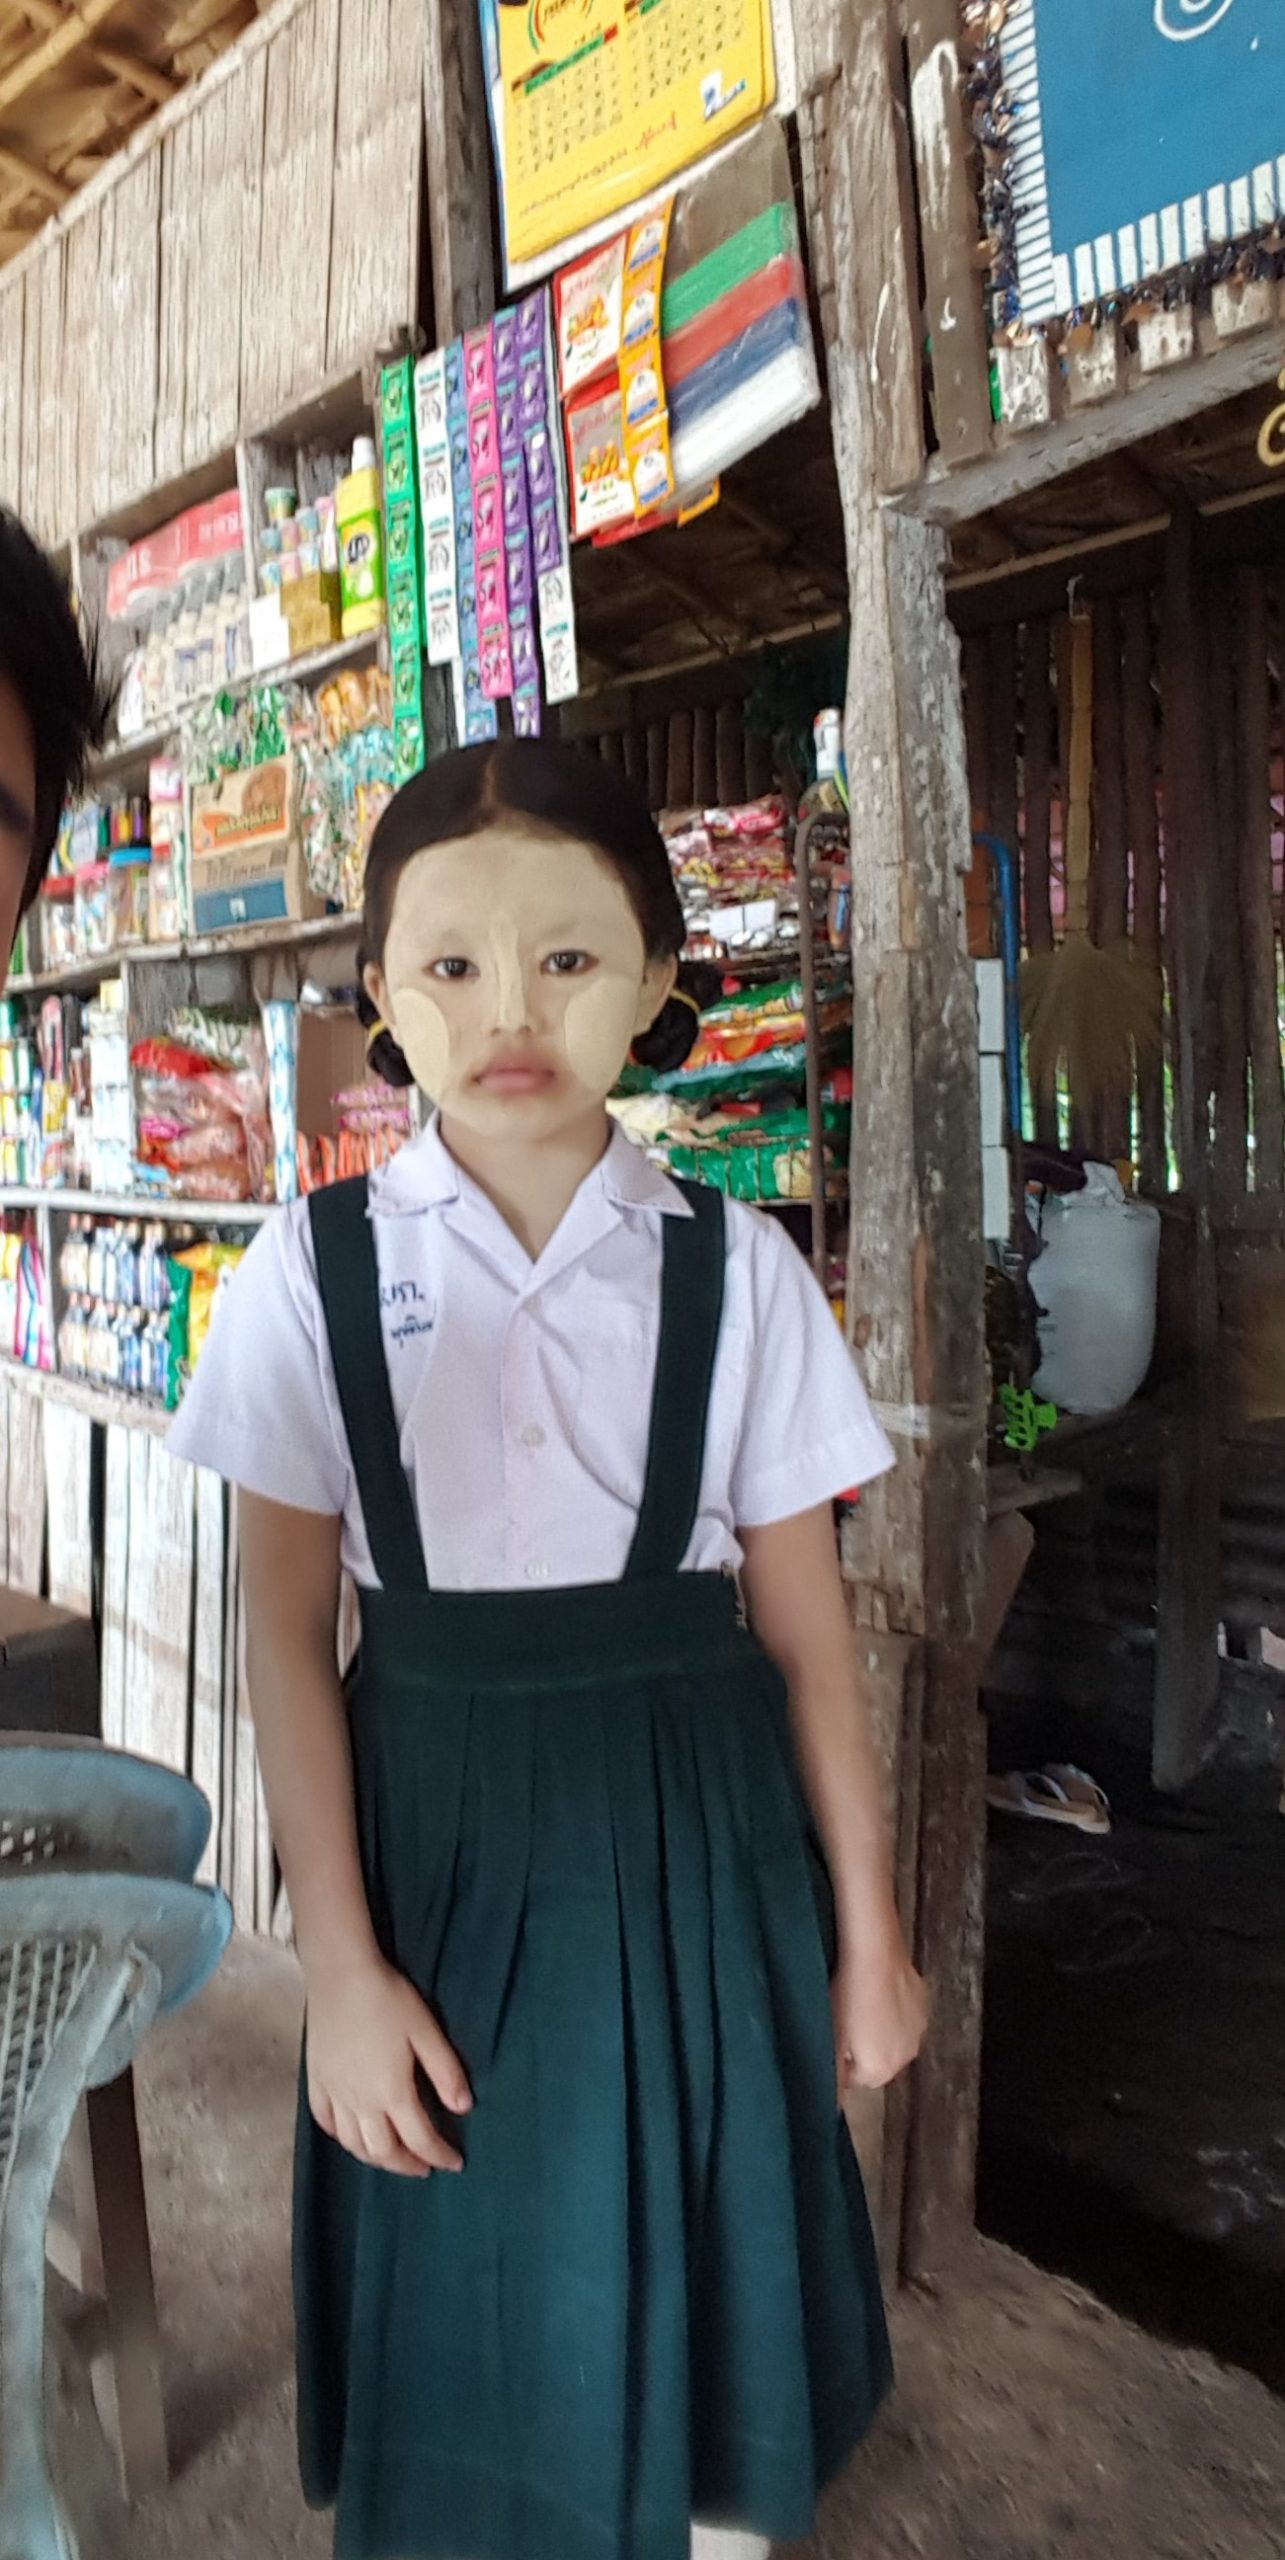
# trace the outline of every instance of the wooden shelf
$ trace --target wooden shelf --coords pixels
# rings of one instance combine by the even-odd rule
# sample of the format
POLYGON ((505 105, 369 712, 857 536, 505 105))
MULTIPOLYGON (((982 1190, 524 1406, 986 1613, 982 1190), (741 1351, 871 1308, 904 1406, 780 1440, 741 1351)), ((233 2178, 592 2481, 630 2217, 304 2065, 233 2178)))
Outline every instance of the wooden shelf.
POLYGON ((144 1193, 97 1194, 78 1189, 0 1184, 0 1210, 48 1208, 65 1213, 206 1226, 234 1226, 258 1227, 273 1214, 275 1203, 194 1201, 190 1199, 157 1197, 144 1193))
POLYGON ((144 1430, 163 1439, 174 1416, 154 1402, 85 1380, 64 1377, 58 1373, 33 1370, 7 1356, 0 1356, 0 1376, 39 1400, 61 1403, 107 1427, 125 1427, 144 1430))
POLYGON ((125 946, 94 960, 78 961, 63 969, 10 978, 6 992, 13 996, 71 991, 118 977, 124 962, 132 967, 154 963, 238 957, 261 950, 288 950, 358 938, 362 922, 359 914, 342 914, 306 921, 284 921, 276 924, 249 926, 218 936, 189 936, 166 944, 125 946))
POLYGON ((176 709, 173 716, 130 739, 115 741, 89 762, 90 783, 109 781, 176 743, 186 719, 226 693, 235 699, 274 683, 318 684, 330 675, 368 660, 379 651, 383 629, 340 640, 197 695, 176 709))

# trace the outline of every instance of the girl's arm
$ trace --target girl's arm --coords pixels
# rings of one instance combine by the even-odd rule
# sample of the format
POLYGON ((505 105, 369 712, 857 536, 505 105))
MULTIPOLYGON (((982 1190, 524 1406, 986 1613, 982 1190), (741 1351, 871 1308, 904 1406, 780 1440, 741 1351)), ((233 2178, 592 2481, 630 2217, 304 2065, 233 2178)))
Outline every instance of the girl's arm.
POLYGON ((894 1899, 890 1857, 869 1715, 861 1690, 838 1559, 831 1507, 826 1505, 768 1526, 743 1530, 745 1596, 755 1633, 787 1682, 796 1755, 834 1886, 840 1955, 832 1988, 840 2091, 847 2085, 883 2087, 912 2061, 920 2048, 927 2020, 927 1994, 906 1950, 894 1899))
POLYGON ((362 2161, 414 2175, 461 2166, 459 2155, 434 2128, 417 2092, 417 2064, 451 2113, 464 2113, 472 2102, 462 2067, 417 1991, 383 1959, 374 1935, 359 1861, 346 1714, 335 1653, 340 1574, 340 1522, 242 1493, 240 1555, 247 1616, 247 1665, 264 1787, 307 1985, 309 2095, 319 2125, 362 2161))

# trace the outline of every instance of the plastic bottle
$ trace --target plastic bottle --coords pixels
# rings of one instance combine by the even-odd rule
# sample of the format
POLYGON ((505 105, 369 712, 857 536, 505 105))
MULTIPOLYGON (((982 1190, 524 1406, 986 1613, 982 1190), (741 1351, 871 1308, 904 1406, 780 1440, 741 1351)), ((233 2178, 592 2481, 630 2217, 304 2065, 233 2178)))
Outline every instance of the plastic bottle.
POLYGON ((386 617, 383 538, 379 477, 373 440, 364 436, 355 440, 352 472, 340 481, 336 495, 336 517, 339 539, 342 629, 346 639, 382 628, 386 617))

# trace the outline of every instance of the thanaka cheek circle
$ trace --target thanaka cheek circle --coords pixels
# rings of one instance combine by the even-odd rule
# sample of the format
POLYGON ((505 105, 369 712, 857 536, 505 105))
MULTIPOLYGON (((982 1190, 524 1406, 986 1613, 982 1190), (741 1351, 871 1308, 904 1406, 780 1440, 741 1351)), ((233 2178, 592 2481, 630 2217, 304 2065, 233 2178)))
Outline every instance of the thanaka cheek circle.
POLYGON ((611 1092, 625 1062, 638 1024, 639 988, 636 982, 605 972, 576 990, 568 1003, 563 1024, 563 1045, 573 1074, 580 1086, 602 1098, 611 1092))
POLYGON ((451 1032, 442 1009, 433 997, 422 989, 406 988, 399 990, 390 1002, 393 1032, 419 1089, 430 1099, 439 1102, 450 1080, 451 1032))

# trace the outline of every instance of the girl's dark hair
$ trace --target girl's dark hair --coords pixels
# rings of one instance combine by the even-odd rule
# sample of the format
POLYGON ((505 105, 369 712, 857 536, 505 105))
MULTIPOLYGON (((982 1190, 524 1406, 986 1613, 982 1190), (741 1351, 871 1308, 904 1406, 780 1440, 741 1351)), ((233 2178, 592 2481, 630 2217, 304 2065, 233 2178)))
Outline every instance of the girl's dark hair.
POLYGON ((24 913, 37 895, 55 845, 63 805, 83 784, 88 753, 102 742, 110 702, 100 676, 95 645, 83 642, 66 587, 53 563, 14 515, 0 506, 0 674, 10 682, 26 712, 34 740, 35 800, 29 862, 20 902, 24 913))
MULTIPOLYGON (((374 829, 365 872, 363 960, 382 963, 398 880, 415 855, 435 844, 461 841, 505 822, 583 843, 614 867, 630 899, 650 958, 679 957, 685 937, 685 920, 664 842, 641 794, 622 772, 575 746, 544 740, 503 739, 450 752, 428 765, 395 795, 374 829)), ((649 1032, 638 1039, 632 1053, 639 1062, 666 1071, 681 1065, 696 1041, 699 1011, 719 989, 716 972, 683 967, 676 991, 649 1032)), ((392 1035, 382 1031, 370 1047, 371 1066, 386 1082, 408 1086, 414 1079, 392 1035)), ((377 1018, 364 991, 357 1010, 369 1030, 377 1018)))

